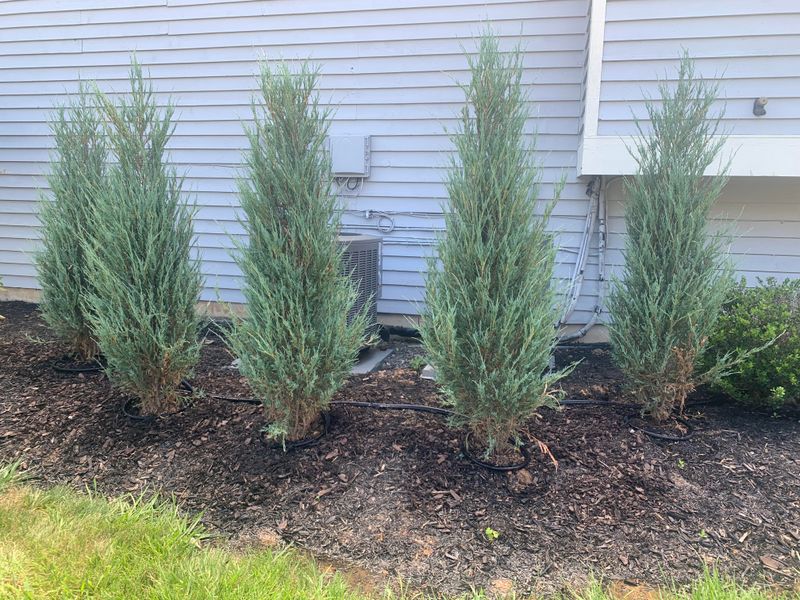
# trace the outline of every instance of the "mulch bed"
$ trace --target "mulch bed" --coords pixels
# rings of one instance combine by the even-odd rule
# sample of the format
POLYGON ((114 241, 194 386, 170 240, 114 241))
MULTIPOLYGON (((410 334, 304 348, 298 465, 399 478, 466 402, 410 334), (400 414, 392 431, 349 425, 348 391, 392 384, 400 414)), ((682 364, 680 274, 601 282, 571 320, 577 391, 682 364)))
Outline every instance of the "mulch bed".
MULTIPOLYGON (((384 581, 399 577, 416 587, 445 592, 465 591, 470 586, 503 588, 512 580, 517 591, 553 592, 592 575, 609 579, 685 582, 712 565, 745 579, 791 587, 800 572, 800 421, 795 413, 778 418, 709 403, 691 412, 698 433, 687 443, 656 442, 625 425, 625 411, 601 406, 545 410, 527 425, 529 433, 546 442, 558 462, 558 468, 536 451, 530 469, 508 474, 491 473, 470 463, 460 454, 460 432, 448 428, 441 417, 427 414, 334 408, 332 430, 316 447, 286 454, 266 448, 258 439, 264 421, 260 407, 211 400, 211 393, 245 397, 250 393, 222 343, 210 336, 192 385, 205 393, 188 410, 152 425, 134 425, 121 415, 122 398, 101 374, 67 375, 54 372, 50 366, 65 353, 45 329, 31 304, 0 303, 0 410, 0 462, 20 458, 46 483, 63 483, 79 488, 96 485, 106 495, 155 491, 175 496, 187 511, 203 511, 207 526, 237 543, 291 543, 327 561, 367 572, 384 581), (484 537, 487 526, 501 534, 493 543, 484 537)), ((351 379, 338 398, 374 402, 438 403, 436 386, 396 362, 394 368, 351 379)), ((584 360, 563 385, 569 396, 622 401, 620 379, 604 348, 559 350, 558 362, 584 360)), ((420 349, 403 345, 402 356, 414 356, 420 349)))

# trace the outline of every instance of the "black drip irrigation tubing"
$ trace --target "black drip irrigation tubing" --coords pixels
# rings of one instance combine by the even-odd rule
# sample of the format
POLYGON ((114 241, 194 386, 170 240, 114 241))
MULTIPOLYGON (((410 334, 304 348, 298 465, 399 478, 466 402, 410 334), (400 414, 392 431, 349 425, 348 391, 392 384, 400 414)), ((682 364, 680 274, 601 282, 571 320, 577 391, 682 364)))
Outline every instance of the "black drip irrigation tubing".
MULTIPOLYGON (((510 472, 523 469, 530 465, 531 457, 528 449, 525 444, 518 446, 519 451, 522 456, 522 461, 508 465, 498 465, 482 460, 473 454, 469 448, 469 440, 472 433, 468 433, 461 439, 461 449, 463 454, 473 463, 489 470, 497 472, 510 472)), ((514 443, 514 440, 509 440, 509 443, 514 443)))
POLYGON ((695 430, 687 420, 677 416, 674 417, 675 421, 682 424, 686 428, 687 432, 681 435, 676 435, 664 433, 647 429, 648 428, 635 424, 633 419, 641 418, 635 414, 628 414, 625 418, 625 424, 633 429, 640 431, 652 438, 672 442, 677 442, 690 440, 694 436, 695 430))
POLYGON ((58 373, 69 374, 76 374, 100 372, 104 371, 105 367, 98 359, 93 364, 89 364, 78 366, 67 366, 58 362, 52 364, 51 366, 54 371, 58 373))
POLYGON ((598 400, 578 398, 576 399, 571 398, 569 399, 564 399, 559 402, 559 405, 566 406, 625 406, 623 405, 606 400, 598 400))
POLYGON ((266 430, 261 428, 259 438, 263 445, 273 450, 281 450, 288 452, 314 446, 328 433, 331 427, 332 418, 329 412, 324 412, 322 415, 322 428, 318 434, 310 437, 299 440, 280 443, 267 441, 265 436, 266 430))
POLYGON ((251 405, 260 405, 263 403, 259 400, 254 398, 242 398, 226 396, 218 395, 210 395, 210 399, 218 400, 231 403, 246 404, 251 405))
MULTIPOLYGON (((456 414, 452 410, 444 408, 418 404, 388 403, 338 400, 331 402, 331 405, 346 406, 379 410, 404 410, 449 416, 456 414)), ((481 460, 472 454, 468 447, 469 434, 462 439, 461 447, 464 454, 469 460, 478 465, 493 471, 508 472, 522 469, 530 465, 530 455, 525 445, 520 446, 520 450, 523 456, 523 461, 514 465, 500 466, 481 460)), ((694 436, 695 430, 687 420, 680 417, 675 417, 677 421, 686 427, 688 432, 680 437, 650 430, 632 422, 636 415, 632 414, 625 416, 625 425, 644 433, 654 439, 677 442, 689 440, 694 436)), ((624 409, 630 405, 604 400, 598 400, 578 398, 570 398, 559 401, 561 406, 605 406, 624 409)), ((253 398, 243 398, 215 395, 210 395, 212 399, 235 403, 254 405, 262 404, 260 400, 253 398)), ((322 433, 317 437, 286 445, 286 449, 297 449, 316 444, 329 428, 330 417, 322 433)), ((264 444, 273 448, 282 448, 282 445, 271 445, 266 442, 262 434, 261 439, 264 444)))
MULTIPOLYGON (((625 416, 625 425, 631 428, 641 432, 653 439, 672 442, 689 441, 695 434, 695 429, 685 418, 675 415, 674 420, 686 427, 687 433, 680 435, 674 435, 652 430, 644 426, 638 425, 633 420, 641 417, 635 413, 630 413, 625 416)), ((630 409, 629 405, 603 400, 579 399, 565 399, 560 402, 561 405, 568 406, 606 406, 623 409, 630 409)), ((689 403, 685 408, 690 408, 695 405, 699 406, 710 404, 710 402, 689 403)))
POLYGON ((191 404, 188 400, 182 403, 180 407, 176 410, 168 413, 162 413, 154 415, 143 415, 133 412, 133 408, 138 404, 138 399, 132 397, 127 399, 122 408, 122 411, 125 417, 132 421, 142 423, 152 423, 159 419, 177 415, 185 411, 191 404))
MULTIPOLYGON (((331 405, 342 406, 346 406, 384 410, 407 410, 445 415, 449 416, 455 414, 451 410, 443 408, 425 405, 409 404, 385 403, 354 401, 339 401, 335 400, 330 403, 331 405)), ((210 395, 212 399, 233 403, 253 405, 262 405, 261 401, 254 398, 244 398, 216 395, 210 395)))
POLYGON ((331 405, 358 407, 381 410, 406 410, 450 416, 456 414, 451 410, 433 406, 414 404, 389 403, 365 402, 361 401, 332 401, 331 405))
POLYGON ((143 415, 132 412, 138 401, 138 398, 129 397, 122 406, 123 415, 131 421, 143 423, 152 423, 159 419, 179 414, 185 411, 191 404, 190 398, 194 393, 194 389, 191 383, 186 380, 182 380, 179 385, 179 390, 186 393, 188 397, 181 398, 183 401, 178 409, 169 413, 163 413, 155 415, 143 415))

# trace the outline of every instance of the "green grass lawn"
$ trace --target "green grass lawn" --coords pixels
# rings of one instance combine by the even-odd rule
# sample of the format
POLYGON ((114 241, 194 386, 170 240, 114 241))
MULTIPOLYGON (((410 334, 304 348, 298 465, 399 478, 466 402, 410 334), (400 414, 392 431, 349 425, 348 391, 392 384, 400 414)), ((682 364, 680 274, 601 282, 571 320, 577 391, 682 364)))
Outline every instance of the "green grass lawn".
MULTIPOLYGON (((310 560, 291 551, 265 551, 238 553, 211 544, 197 521, 181 515, 172 503, 130 498, 109 500, 94 494, 79 494, 65 488, 40 489, 25 483, 13 466, 0 468, 0 599, 30 598, 185 599, 368 600, 364 593, 350 588, 341 576, 324 572, 310 560)), ((664 600, 758 600, 776 597, 752 590, 745 590, 710 574, 687 592, 663 593, 664 600)), ((608 600, 601 586, 596 584, 591 589, 567 596, 575 600, 608 600)), ((422 596, 384 592, 376 598, 415 599, 422 596)))

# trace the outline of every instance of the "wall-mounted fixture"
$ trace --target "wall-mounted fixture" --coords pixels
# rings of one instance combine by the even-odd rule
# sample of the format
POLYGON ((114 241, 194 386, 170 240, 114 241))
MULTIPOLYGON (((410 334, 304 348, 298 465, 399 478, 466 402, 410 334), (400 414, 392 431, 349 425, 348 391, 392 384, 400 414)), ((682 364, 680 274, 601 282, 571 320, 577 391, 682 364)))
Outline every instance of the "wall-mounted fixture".
POLYGON ((768 98, 764 97, 760 97, 755 99, 753 107, 753 114, 760 117, 766 115, 766 106, 768 102, 768 98))
POLYGON ((337 178, 365 178, 369 176, 370 168, 370 136, 361 136, 346 135, 342 136, 330 136, 329 141, 332 175, 337 178))

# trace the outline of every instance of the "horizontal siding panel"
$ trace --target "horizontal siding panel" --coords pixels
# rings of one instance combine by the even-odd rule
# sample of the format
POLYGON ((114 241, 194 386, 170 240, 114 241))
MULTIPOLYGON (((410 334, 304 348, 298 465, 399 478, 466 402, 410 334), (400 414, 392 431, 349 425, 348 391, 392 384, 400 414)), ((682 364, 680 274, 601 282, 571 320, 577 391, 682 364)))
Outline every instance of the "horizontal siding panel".
POLYGON ((703 17, 710 15, 727 16, 738 16, 745 15, 758 16, 766 14, 795 14, 797 7, 796 0, 764 0, 757 2, 746 0, 673 0, 667 2, 661 2, 650 0, 612 0, 607 5, 606 16, 607 22, 626 21, 703 17))
MULTIPOLYGON (((601 119, 609 121, 620 120, 629 120, 632 114, 636 119, 647 119, 646 102, 641 101, 609 101, 603 102, 600 112, 601 119)), ((724 110, 724 120, 747 120, 765 122, 762 118, 753 115, 753 98, 743 100, 735 99, 727 99, 723 102, 719 102, 711 108, 711 113, 724 110)), ((797 107, 795 99, 785 99, 781 101, 771 101, 768 105, 770 120, 797 120, 800 116, 800 111, 797 107)), ((659 102, 655 102, 656 107, 661 104, 659 102)))
POLYGON ((800 135, 800 4, 794 0, 766 0, 759 2, 744 0, 608 0, 607 6, 601 80, 598 134, 602 136, 623 136, 637 133, 633 118, 644 118, 642 98, 658 98, 657 80, 674 80, 679 56, 685 49, 694 59, 697 73, 704 78, 717 82, 720 88, 720 106, 725 105, 725 130, 734 135, 800 135), (753 99, 762 96, 770 99, 765 116, 755 117, 752 113, 753 99))
MULTIPOLYGON (((359 44, 359 56, 355 58, 346 51, 352 48, 352 44, 315 47, 303 45, 298 48, 283 46, 270 47, 259 44, 257 50, 252 45, 241 48, 222 49, 214 55, 213 63, 236 65, 249 63, 262 55, 277 57, 294 54, 331 65, 329 73, 337 73, 335 60, 351 64, 356 61, 370 66, 374 61, 407 56, 449 56, 454 61, 464 61, 458 46, 451 43, 429 44, 427 48, 421 48, 414 54, 409 53, 407 44, 403 45, 399 42, 391 45, 384 40, 371 49, 363 42, 359 44), (339 52, 331 52, 339 47, 339 52)), ((80 54, 63 53, 43 54, 10 54, 0 60, 0 70, 27 68, 85 68, 110 67, 125 68, 129 65, 130 51, 135 49, 139 58, 153 69, 157 66, 179 64, 183 65, 200 64, 211 62, 198 55, 197 48, 182 50, 171 50, 168 54, 157 50, 153 51, 136 48, 128 50, 106 51, 99 47, 90 52, 82 45, 80 54)), ((539 52, 529 59, 539 68, 557 68, 567 62, 569 53, 583 51, 579 48, 543 45, 548 50, 539 52)))
MULTIPOLYGON (((309 27, 331 27, 331 21, 336 20, 336 25, 354 25, 348 18, 363 26, 381 22, 429 23, 452 15, 452 7, 459 7, 462 20, 475 19, 475 13, 486 15, 487 5, 491 5, 494 18, 524 18, 525 0, 482 1, 446 0, 422 2, 404 2, 401 7, 393 0, 370 1, 358 0, 336 5, 326 0, 305 0, 301 3, 291 0, 272 0, 268 2, 260 1, 238 2, 234 4, 215 3, 182 6, 173 2, 164 2, 144 7, 114 7, 107 4, 101 10, 75 9, 62 12, 61 19, 50 13, 41 13, 33 6, 27 11, 6 16, 0 29, 36 26, 44 23, 53 26, 84 24, 114 24, 134 22, 170 22, 170 32, 179 33, 178 24, 186 22, 211 22, 220 24, 220 30, 227 26, 234 32, 246 30, 239 21, 246 19, 255 32, 296 27, 299 19, 308 23, 309 27), (264 19, 263 23, 252 23, 259 18, 264 19)), ((568 1, 540 1, 536 11, 539 18, 571 16, 582 0, 568 1)), ((38 6, 49 4, 41 1, 38 6)))
MULTIPOLYGON (((442 154, 451 152, 453 148, 451 141, 445 136, 441 135, 408 135, 384 136, 371 136, 371 145, 373 156, 383 153, 409 153, 413 154, 417 152, 442 154)), ((244 151, 247 145, 247 140, 241 128, 238 134, 200 136, 188 132, 183 134, 177 133, 172 137, 168 146, 172 150, 188 149, 205 150, 212 144, 214 148, 223 151, 231 150, 244 151)), ((53 142, 46 124, 43 135, 0 135, 0 149, 19 150, 35 149, 50 152, 53 142)), ((569 135, 547 134, 539 132, 536 141, 536 147, 543 153, 555 152, 564 153, 574 152, 574 137, 569 135)))
MULTIPOLYGON (((13 41, 1 42, 5 56, 15 56, 18 61, 50 60, 49 55, 84 53, 93 55, 100 64, 119 64, 119 55, 135 49, 141 56, 158 61, 161 51, 170 50, 172 60, 197 60, 196 50, 215 47, 215 60, 227 61, 252 59, 258 53, 270 56, 306 56, 318 61, 327 59, 353 57, 352 40, 336 41, 311 45, 301 37, 290 38, 286 36, 265 38, 253 33, 238 33, 220 34, 210 33, 179 37, 169 36, 151 36, 137 39, 127 47, 122 47, 116 38, 83 40, 13 41), (112 57, 104 58, 103 53, 111 53, 112 57)), ((373 35, 371 40, 363 36, 357 42, 358 56, 364 56, 458 54, 459 46, 450 38, 442 38, 442 32, 435 29, 423 31, 415 29, 406 32, 415 36, 416 51, 408 44, 409 40, 389 32, 385 39, 373 35)), ((519 42, 527 51, 546 53, 580 50, 584 39, 582 34, 547 35, 542 33, 533 36, 521 35, 516 31, 498 31, 501 47, 511 47, 519 42)), ((475 32, 462 25, 464 37, 472 36, 475 32)))
MULTIPOLYGON (((631 40, 669 39, 705 38, 739 36, 746 37, 753 35, 795 35, 800 33, 800 14, 795 10, 792 14, 778 13, 769 13, 752 16, 719 16, 708 10, 703 17, 674 19, 667 23, 660 19, 642 19, 630 21, 607 21, 605 37, 606 41, 631 40)), ((670 4, 673 0, 652 0, 652 4, 670 4)))
MULTIPOLYGON (((794 275, 800 275, 800 257, 793 255, 758 254, 746 253, 734 253, 733 258, 737 271, 741 272, 777 274, 788 273, 794 275)), ((607 255, 607 261, 609 265, 620 267, 624 264, 623 252, 616 249, 609 249, 607 255)))
MULTIPOLYGON (((753 119, 740 119, 730 118, 724 120, 724 127, 729 133, 737 135, 769 136, 792 135, 800 135, 800 115, 795 119, 771 119, 760 121, 753 119)), ((600 130, 601 135, 612 136, 622 136, 636 134, 636 129, 631 120, 623 121, 603 121, 600 130)), ((650 128, 645 126, 644 131, 649 134, 650 128)))
MULTIPOLYGON (((795 77, 775 78, 726 78, 722 79, 718 78, 707 78, 711 81, 719 84, 723 96, 727 101, 744 98, 750 99, 752 109, 752 100, 761 95, 765 95, 771 99, 790 99, 794 101, 800 96, 800 78, 795 77)), ((658 86, 656 81, 619 82, 609 81, 602 84, 602 102, 639 102, 644 97, 658 98, 658 86)))
MULTIPOLYGON (((378 120, 336 118, 331 127, 331 134, 344 133, 356 135, 401 136, 405 133, 409 135, 433 135, 444 127, 452 128, 458 125, 458 119, 415 118, 402 120, 391 118, 387 114, 378 120)), ((232 116, 226 120, 188 120, 178 115, 176 125, 176 133, 203 136, 242 134, 242 117, 232 116)), ((578 117, 573 118, 552 118, 531 123, 528 128, 528 134, 566 135, 574 138, 577 134, 578 117)), ((49 127, 43 114, 41 121, 11 121, 4 123, 3 128, 9 135, 45 135, 49 133, 49 127)))
MULTIPOLYGON (((729 182, 711 212, 711 231, 723 231, 732 234, 731 256, 737 271, 737 276, 744 277, 750 285, 756 285, 758 278, 774 277, 780 280, 787 278, 800 278, 800 198, 800 180, 777 181, 761 178, 735 178, 729 182)), ((625 238, 624 210, 625 202, 619 179, 609 185, 607 192, 609 216, 608 221, 608 264, 613 273, 621 276, 625 238)))
MULTIPOLYGON (((0 5, 0 15, 6 16, 13 15, 24 15, 32 13, 43 14, 64 13, 62 12, 107 9, 109 0, 5 0, 0 5)), ((127 7, 157 7, 166 5, 168 0, 124 0, 127 7)))
MULTIPOLYGON (((797 69, 800 64, 800 54, 793 56, 772 55, 767 61, 764 57, 745 56, 728 61, 718 59, 700 58, 694 60, 698 76, 719 79, 731 78, 748 79, 783 77, 791 78, 798 75, 797 69)), ((641 81, 674 78, 676 60, 667 60, 616 62, 604 63, 602 76, 605 81, 641 81)), ((678 47, 674 57, 679 56, 680 51, 678 47)))
MULTIPOLYGON (((419 104, 392 104, 392 116, 386 115, 386 104, 368 104, 355 102, 352 104, 340 104, 336 106, 335 117, 338 122, 359 120, 374 121, 382 120, 401 121, 419 121, 421 116, 439 123, 457 124, 453 116, 461 108, 457 103, 428 105, 421 112, 419 104)), ((248 118, 251 113, 250 105, 232 106, 181 106, 178 117, 182 123, 210 121, 214 123, 233 119, 241 128, 242 118, 248 118)), ((580 108, 577 102, 551 102, 538 104, 533 112, 548 122, 554 121, 555 125, 542 129, 557 131, 570 127, 575 127, 580 112, 580 108)), ((0 109, 0 122, 8 123, 23 122, 33 122, 42 115, 41 109, 29 108, 0 109)))
MULTIPOLYGON (((402 199, 403 206, 409 210, 421 210, 426 213, 433 207, 438 206, 448 197, 443 183, 395 182, 369 182, 370 193, 377 196, 402 199)), ((205 179, 194 177, 187 177, 185 189, 190 192, 204 192, 210 195, 218 194, 219 201, 224 202, 227 197, 222 195, 228 193, 232 194, 236 192, 236 182, 233 176, 225 178, 205 179)), ((29 175, 0 175, 0 191, 4 188, 24 188, 35 190, 42 188, 46 185, 43 177, 36 177, 29 175)), ((541 186, 541 197, 548 199, 553 197, 554 184, 548 183, 541 186)), ((562 194, 562 198, 581 198, 580 194, 576 196, 562 194)), ((581 195, 585 186, 577 184, 571 189, 579 188, 581 195)))
MULTIPOLYGON (((421 184, 443 184, 442 169, 421 167, 413 168, 371 166, 370 176, 384 183, 421 184)), ((212 165, 208 164, 201 167, 178 163, 175 166, 179 172, 186 173, 188 182, 204 180, 223 180, 227 186, 235 186, 234 176, 239 165, 212 165)), ((11 170, 19 176, 30 175, 44 176, 48 168, 47 163, 13 162, 4 163, 4 168, 11 170)), ((557 180, 561 175, 568 177, 576 178, 574 168, 565 166, 539 168, 540 172, 545 179, 551 181, 557 180)), ((0 175, 0 186, 3 179, 0 175)))
MULTIPOLYGON (((180 170, 184 169, 188 172, 205 165, 225 166, 231 168, 239 168, 242 164, 243 148, 213 150, 202 148, 172 148, 169 153, 172 161, 180 170)), ((441 169, 449 166, 450 159, 454 156, 452 152, 430 152, 426 151, 412 152, 384 152, 372 151, 370 160, 372 167, 415 168, 436 170, 441 178, 441 169)), ((18 149, 4 148, 0 142, 0 162, 13 163, 23 163, 33 165, 44 165, 40 167, 30 167, 37 172, 49 170, 50 148, 22 148, 18 149)), ((545 167, 561 168, 575 165, 575 153, 564 151, 541 151, 534 154, 538 164, 545 167)))
MULTIPOLYGON (((109 40, 117 38, 122 48, 133 49, 129 41, 138 38, 151 39, 155 36, 181 37, 195 35, 229 35, 244 38, 248 34, 269 37, 271 44, 289 44, 300 36, 307 36, 313 31, 319 42, 332 43, 369 41, 400 39, 401 32, 407 30, 409 22, 402 19, 376 21, 373 25, 346 24, 340 19, 323 16, 311 19, 316 26, 304 27, 300 18, 292 19, 292 26, 260 29, 258 23, 268 23, 276 17, 213 21, 157 22, 121 23, 112 27, 102 24, 90 24, 67 27, 56 26, 20 28, 8 30, 3 34, 5 41, 15 42, 35 39, 34 35, 38 35, 42 41, 68 40, 76 38, 109 40)), ((441 35, 442 27, 446 26, 462 33, 462 37, 473 37, 481 31, 480 16, 476 19, 467 17, 448 21, 443 19, 430 22, 421 21, 414 24, 414 33, 408 37, 414 39, 415 34, 425 38, 436 34, 441 35)), ((527 20, 523 32, 527 35, 556 35, 560 32, 571 35, 583 33, 583 25, 570 18, 527 20)), ((511 14, 505 19, 495 19, 491 22, 500 32, 515 25, 518 33, 521 17, 511 14)), ((85 50, 103 49, 103 44, 84 45, 85 50)), ((487 12, 479 9, 472 11, 476 14, 487 12)), ((261 45, 256 40, 253 45, 261 45)))
MULTIPOLYGON (((463 92, 451 86, 441 86, 432 87, 409 87, 396 89, 378 88, 365 88, 331 93, 323 88, 319 94, 327 103, 338 105, 383 105, 387 104, 402 105, 442 105, 451 106, 463 102, 463 92)), ((224 107, 247 113, 251 110, 251 102, 255 89, 254 78, 248 78, 248 87, 240 90, 229 89, 209 91, 156 93, 160 105, 166 105, 169 101, 182 107, 224 107)), ((63 104, 67 97, 63 86, 57 85, 50 91, 37 87, 33 94, 12 94, 5 90, 0 90, 0 109, 24 109, 52 110, 55 104, 63 104)), ((536 85, 532 98, 537 107, 545 107, 549 104, 563 104, 566 98, 576 97, 573 102, 567 103, 576 107, 573 112, 579 112, 578 85, 536 85)))
MULTIPOLYGON (((740 37, 684 39, 680 42, 686 46, 691 46, 691 55, 696 59, 710 58, 721 59, 733 59, 745 56, 773 56, 779 47, 782 54, 791 56, 800 54, 800 34, 793 35, 774 35, 752 36, 747 38, 745 45, 740 37)), ((630 40, 605 41, 602 59, 606 62, 675 59, 676 39, 630 40)))

